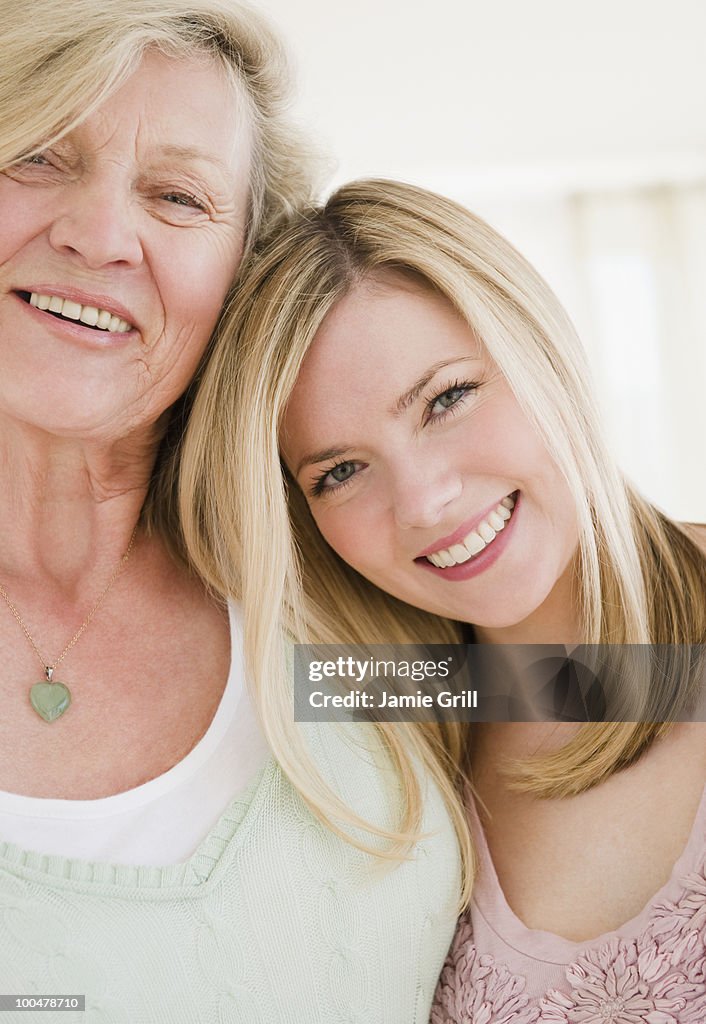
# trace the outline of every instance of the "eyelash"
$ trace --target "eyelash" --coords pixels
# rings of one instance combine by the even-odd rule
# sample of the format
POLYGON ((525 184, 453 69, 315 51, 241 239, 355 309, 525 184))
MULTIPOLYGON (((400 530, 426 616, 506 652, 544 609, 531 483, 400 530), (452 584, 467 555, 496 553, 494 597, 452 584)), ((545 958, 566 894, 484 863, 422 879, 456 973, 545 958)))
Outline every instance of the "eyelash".
POLYGON ((351 482, 356 474, 352 474, 347 480, 330 485, 326 485, 324 482, 329 475, 335 470, 341 466, 346 465, 348 460, 335 464, 335 465, 321 472, 315 479, 309 491, 309 496, 314 497, 320 497, 326 494, 338 493, 351 482))
POLYGON ((174 191, 169 191, 162 194, 162 198, 167 201, 170 199, 175 199, 178 201, 171 205, 193 207, 203 212, 206 208, 204 203, 192 194, 186 192, 174 191))
POLYGON ((20 159, 10 168, 18 171, 22 171, 28 168, 50 168, 53 166, 46 152, 42 151, 20 159))
MULTIPOLYGON (((425 399, 425 406, 426 410, 424 424, 433 424, 447 417, 458 413, 465 397, 479 389, 481 385, 478 381, 463 381, 457 379, 440 390, 436 390, 433 395, 425 399), (431 411, 438 400, 454 390, 462 392, 458 400, 442 412, 436 414, 431 411)), ((325 480, 336 469, 347 464, 350 460, 345 460, 325 469, 316 477, 309 491, 309 497, 319 497, 339 492, 351 482, 357 474, 354 473, 344 481, 331 485, 326 485, 325 480)))
MULTIPOLYGON (((177 190, 169 190, 161 193, 160 198, 168 202, 174 200, 171 205, 194 208, 202 212, 206 212, 206 204, 196 196, 189 192, 177 190)), ((19 165, 21 167, 51 167, 53 166, 46 152, 41 151, 22 160, 19 165)))
POLYGON ((481 385, 479 381, 472 381, 455 379, 440 390, 436 390, 433 395, 425 399, 427 414, 425 423, 433 423, 443 419, 448 415, 456 415, 463 406, 464 400, 467 395, 478 391, 481 385), (433 413, 432 410, 435 403, 441 398, 453 391, 459 391, 463 393, 455 403, 440 413, 433 413))

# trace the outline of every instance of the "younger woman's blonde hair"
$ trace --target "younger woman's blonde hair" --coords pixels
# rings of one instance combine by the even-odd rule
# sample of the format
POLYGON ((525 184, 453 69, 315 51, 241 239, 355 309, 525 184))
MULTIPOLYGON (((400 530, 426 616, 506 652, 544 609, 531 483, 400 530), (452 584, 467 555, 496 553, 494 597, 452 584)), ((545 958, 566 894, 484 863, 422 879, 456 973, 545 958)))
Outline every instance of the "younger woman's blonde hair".
MULTIPOLYGON (((323 207, 302 212, 262 250, 224 318, 221 343, 201 384, 187 439, 182 477, 182 512, 187 544, 196 563, 215 588, 243 600, 249 669, 259 707, 280 708, 278 716, 263 716, 270 744, 299 789, 321 813, 334 817, 341 810, 307 769, 293 724, 281 639, 284 628, 296 642, 443 642, 459 638, 458 626, 385 595, 344 563, 322 540, 299 489, 280 464, 278 438, 282 418, 305 355, 328 311, 357 284, 389 270, 409 274, 447 298, 482 340, 565 476, 575 503, 580 535, 576 594, 587 644, 696 643, 706 638, 703 557, 687 536, 626 485, 602 439, 589 386, 586 359, 569 319, 544 281, 512 246, 485 223, 450 200, 404 183, 357 181, 338 190, 323 207)), ((521 767, 515 784, 544 795, 564 795, 585 789, 636 758, 660 731, 659 724, 588 725, 554 757, 521 767)), ((431 767, 460 822, 443 775, 459 758, 465 740, 458 727, 386 727, 382 727, 403 774, 407 812, 400 832, 411 832, 419 821, 419 795, 406 746, 431 767)), ((648 692, 639 695, 646 723, 657 706, 648 692)))

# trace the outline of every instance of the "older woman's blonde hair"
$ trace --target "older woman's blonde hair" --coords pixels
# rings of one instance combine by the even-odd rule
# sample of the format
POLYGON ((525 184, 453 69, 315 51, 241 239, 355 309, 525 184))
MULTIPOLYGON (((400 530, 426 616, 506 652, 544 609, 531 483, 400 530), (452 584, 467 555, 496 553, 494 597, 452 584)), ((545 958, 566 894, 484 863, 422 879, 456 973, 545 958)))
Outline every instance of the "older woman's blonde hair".
MULTIPOLYGON (((291 88, 287 57, 278 38, 258 12, 237 0, 31 0, 3 0, 0 21, 0 171, 31 157, 76 128, 129 78, 148 49, 176 59, 202 57, 221 67, 234 92, 234 111, 252 142, 245 254, 259 235, 313 197, 320 164, 289 115, 291 88)), ((174 490, 180 455, 179 444, 190 412, 190 393, 175 404, 157 459, 143 513, 144 525, 159 532, 177 556, 183 556, 180 526, 175 511, 174 490)), ((207 364, 210 347, 201 364, 207 364)))
MULTIPOLYGON (((297 786, 321 812, 335 817, 341 810, 307 768, 291 718, 291 698, 282 652, 282 629, 298 642, 442 642, 460 638, 457 626, 391 598, 351 569, 323 542, 300 491, 280 464, 278 438, 282 417, 306 353, 328 311, 358 283, 391 269, 409 274, 448 299, 485 344, 565 476, 574 498, 580 531, 576 594, 587 644, 695 643, 705 640, 704 559, 692 541, 626 484, 604 444, 596 417, 585 356, 565 312, 544 281, 511 245, 480 219, 449 200, 409 185, 386 181, 361 181, 340 188, 323 207, 303 212, 266 247, 245 279, 223 322, 222 343, 204 376, 188 433, 182 479, 182 512, 188 546, 196 565, 218 591, 239 597, 244 605, 249 668, 259 706, 279 709, 279 714, 265 716, 268 740, 297 786)), ((514 784, 539 794, 558 796, 582 791, 638 757, 663 727, 653 723, 660 706, 647 689, 639 695, 645 724, 590 724, 553 757, 518 767, 514 784)), ((403 772, 407 813, 400 830, 411 831, 419 822, 419 797, 404 742, 431 766, 459 820, 442 776, 458 759, 465 739, 459 728, 402 727, 382 727, 403 772)))
POLYGON ((277 218, 312 198, 311 163, 307 148, 287 116, 291 93, 286 55, 276 35, 256 10, 236 0, 31 0, 3 0, 0 22, 0 170, 45 149, 85 120, 132 74, 147 49, 156 49, 173 58, 193 58, 201 54, 214 60, 234 83, 246 116, 250 118, 254 139, 246 247, 277 218))

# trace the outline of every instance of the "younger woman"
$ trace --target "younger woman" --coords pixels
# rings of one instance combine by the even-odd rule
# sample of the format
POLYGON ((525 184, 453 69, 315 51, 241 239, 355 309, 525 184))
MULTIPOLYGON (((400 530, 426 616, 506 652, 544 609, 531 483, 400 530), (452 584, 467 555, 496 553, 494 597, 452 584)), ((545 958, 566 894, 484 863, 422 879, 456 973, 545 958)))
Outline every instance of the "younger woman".
MULTIPOLYGON (((191 527, 190 542, 203 562, 231 536, 239 537, 244 593, 259 591, 264 599, 252 621, 251 671, 262 681, 282 673, 271 624, 285 620, 296 640, 363 642, 444 640, 463 623, 484 643, 698 644, 706 641, 706 535, 702 528, 674 523, 641 497, 616 468, 600 435, 584 355, 563 309, 534 270, 489 226, 446 199, 407 185, 372 180, 342 187, 323 208, 303 214, 271 242, 247 277, 225 328, 233 337, 210 364, 192 422, 202 440, 197 474, 190 481, 212 513, 191 527), (231 507, 214 495, 212 480, 225 473, 230 482, 231 507)), ((595 725, 493 724, 473 727, 464 752, 477 800, 467 799, 481 867, 471 906, 460 924, 437 994, 433 1021, 481 1024, 592 1022, 671 1024, 706 1020, 706 736, 702 723, 660 725, 665 692, 645 683, 640 722, 595 725)), ((686 687, 680 687, 672 717, 688 712, 686 687)))

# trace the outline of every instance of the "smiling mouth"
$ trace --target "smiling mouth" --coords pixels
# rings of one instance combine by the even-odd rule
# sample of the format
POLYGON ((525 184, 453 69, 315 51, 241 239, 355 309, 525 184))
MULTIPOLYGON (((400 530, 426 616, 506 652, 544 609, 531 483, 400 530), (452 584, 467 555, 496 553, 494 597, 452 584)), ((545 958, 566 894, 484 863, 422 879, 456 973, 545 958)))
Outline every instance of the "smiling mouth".
POLYGON ((72 300, 53 295, 22 291, 15 293, 31 306, 48 313, 60 320, 76 323, 101 332, 126 333, 134 329, 132 325, 108 310, 88 305, 82 305, 72 300))
POLYGON ((494 542, 497 536, 505 527, 512 517, 517 498, 518 492, 516 491, 501 500, 494 510, 489 513, 463 540, 445 549, 441 549, 423 557, 426 561, 438 568, 443 569, 465 563, 478 555, 494 542))

